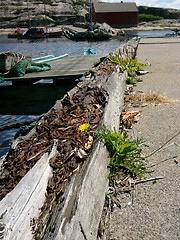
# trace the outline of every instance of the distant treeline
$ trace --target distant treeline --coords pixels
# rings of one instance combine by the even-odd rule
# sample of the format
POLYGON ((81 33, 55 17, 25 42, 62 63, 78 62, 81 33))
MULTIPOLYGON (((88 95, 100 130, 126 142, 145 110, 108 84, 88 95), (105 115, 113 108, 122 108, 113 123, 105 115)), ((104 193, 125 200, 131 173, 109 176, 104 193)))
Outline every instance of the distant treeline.
POLYGON ((171 9, 160 8, 152 7, 140 6, 138 7, 139 13, 139 21, 145 21, 145 18, 149 19, 149 21, 164 19, 176 19, 180 18, 180 11, 171 9))

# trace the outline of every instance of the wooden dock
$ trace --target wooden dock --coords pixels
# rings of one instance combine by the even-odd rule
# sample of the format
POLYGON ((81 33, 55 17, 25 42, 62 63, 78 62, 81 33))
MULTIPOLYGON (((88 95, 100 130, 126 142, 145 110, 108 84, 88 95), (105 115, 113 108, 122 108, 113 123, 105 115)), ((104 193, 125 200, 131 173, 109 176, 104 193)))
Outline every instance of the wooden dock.
POLYGON ((13 84, 26 84, 35 82, 42 79, 52 79, 56 81, 64 79, 76 79, 81 77, 88 71, 93 67, 101 62, 106 56, 106 54, 95 54, 93 55, 72 56, 68 56, 64 58, 49 62, 51 66, 51 70, 42 72, 30 73, 26 74, 22 77, 20 77, 6 78, 6 81, 12 81, 13 84))

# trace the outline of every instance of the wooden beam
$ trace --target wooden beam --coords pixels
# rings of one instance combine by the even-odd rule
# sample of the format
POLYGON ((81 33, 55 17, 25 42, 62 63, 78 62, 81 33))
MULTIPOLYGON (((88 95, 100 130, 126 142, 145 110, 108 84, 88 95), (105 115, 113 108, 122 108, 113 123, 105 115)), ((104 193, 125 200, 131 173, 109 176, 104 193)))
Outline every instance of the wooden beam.
POLYGON ((52 175, 52 170, 49 164, 50 159, 56 154, 56 150, 58 141, 55 139, 50 153, 46 152, 41 158, 34 166, 25 176, 13 190, 3 198, 0 204, 0 209, 1 223, 4 228, 3 231, 3 239, 9 239, 13 240, 18 239, 24 239, 29 240, 33 238, 31 227, 31 219, 38 217, 39 212, 44 202, 45 198, 45 194, 47 186, 48 180, 52 175))

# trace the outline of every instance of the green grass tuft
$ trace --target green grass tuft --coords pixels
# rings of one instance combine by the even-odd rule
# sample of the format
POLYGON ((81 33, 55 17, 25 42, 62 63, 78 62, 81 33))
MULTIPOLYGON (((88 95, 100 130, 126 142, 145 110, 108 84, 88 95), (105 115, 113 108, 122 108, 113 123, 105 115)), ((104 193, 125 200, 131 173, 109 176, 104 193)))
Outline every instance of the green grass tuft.
POLYGON ((141 145, 142 147, 142 141, 140 140, 132 140, 128 139, 127 133, 124 129, 119 133, 115 131, 111 131, 105 127, 100 131, 99 131, 98 135, 100 139, 105 145, 110 154, 111 159, 109 164, 110 172, 109 178, 111 182, 117 174, 118 175, 119 170, 123 168, 125 170, 129 173, 130 173, 132 177, 143 177, 146 172, 146 164, 143 157, 142 156, 141 152, 142 150, 141 145))

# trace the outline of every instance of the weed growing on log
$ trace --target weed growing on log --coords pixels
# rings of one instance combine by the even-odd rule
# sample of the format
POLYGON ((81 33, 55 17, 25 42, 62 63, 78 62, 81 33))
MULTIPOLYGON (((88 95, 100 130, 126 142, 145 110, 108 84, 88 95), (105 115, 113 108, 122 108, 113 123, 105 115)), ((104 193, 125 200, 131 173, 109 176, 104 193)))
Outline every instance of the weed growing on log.
POLYGON ((135 77, 137 72, 139 71, 146 66, 145 64, 138 62, 138 60, 136 56, 134 59, 130 57, 124 58, 123 59, 122 54, 116 55, 114 55, 110 56, 110 61, 118 65, 119 65, 120 68, 122 72, 127 71, 128 75, 128 77, 126 79, 126 83, 129 84, 136 85, 138 81, 137 81, 135 77))
POLYGON ((103 130, 99 131, 98 135, 100 139, 105 145, 110 154, 111 159, 109 164, 110 172, 109 178, 111 182, 112 181, 119 171, 121 167, 122 168, 132 175, 134 177, 143 177, 146 172, 147 174, 146 168, 146 164, 141 154, 142 148, 141 149, 142 141, 143 140, 132 140, 128 139, 127 133, 123 128, 120 133, 119 133, 115 131, 111 131, 105 127, 104 126, 103 130))
POLYGON ((147 66, 145 64, 138 62, 137 56, 135 59, 134 59, 130 57, 124 58, 121 57, 121 54, 120 56, 116 55, 112 55, 111 57, 110 55, 110 60, 114 63, 119 65, 122 71, 125 71, 126 70, 129 76, 133 76, 135 75, 137 71, 140 71, 143 67, 147 66))
POLYGON ((136 85, 138 81, 133 77, 128 77, 130 76, 126 77, 126 83, 129 84, 136 85))

